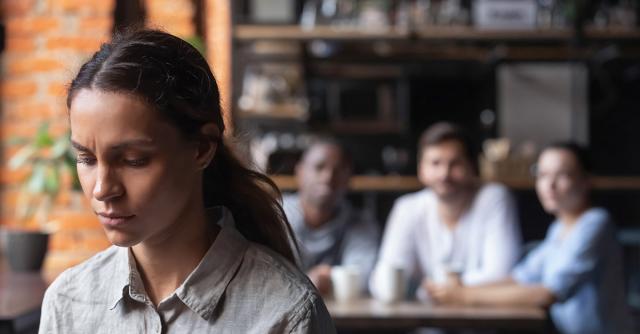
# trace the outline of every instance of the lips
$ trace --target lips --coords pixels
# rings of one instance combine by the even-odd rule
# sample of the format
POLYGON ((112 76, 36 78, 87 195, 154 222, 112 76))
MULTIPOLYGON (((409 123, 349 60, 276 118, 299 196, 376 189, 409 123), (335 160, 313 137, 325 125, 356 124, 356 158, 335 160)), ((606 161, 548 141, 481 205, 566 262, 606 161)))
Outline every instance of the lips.
POLYGON ((135 215, 125 214, 110 212, 101 212, 97 213, 100 223, 106 226, 111 227, 116 227, 124 225, 128 222, 135 217, 135 215))

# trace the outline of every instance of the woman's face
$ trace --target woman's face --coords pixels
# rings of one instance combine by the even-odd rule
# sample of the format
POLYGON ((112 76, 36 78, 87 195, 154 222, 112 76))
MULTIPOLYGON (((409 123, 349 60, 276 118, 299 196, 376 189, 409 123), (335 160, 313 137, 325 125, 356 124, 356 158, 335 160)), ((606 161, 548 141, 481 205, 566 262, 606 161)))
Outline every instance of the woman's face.
POLYGON ((84 193, 103 226, 110 241, 117 246, 132 246, 142 242, 162 242, 180 229, 180 220, 193 204, 201 200, 201 168, 197 158, 198 152, 197 145, 185 140, 174 126, 160 119, 156 111, 141 100, 131 95, 106 92, 94 89, 81 89, 73 99, 70 110, 71 140, 77 152, 78 174, 84 193))
POLYGON ((537 193, 542 205, 546 211, 553 214, 568 213, 572 213, 581 208, 586 200, 588 191, 588 184, 585 176, 574 155, 569 150, 552 148, 543 151, 538 160, 537 168, 536 187, 537 193))

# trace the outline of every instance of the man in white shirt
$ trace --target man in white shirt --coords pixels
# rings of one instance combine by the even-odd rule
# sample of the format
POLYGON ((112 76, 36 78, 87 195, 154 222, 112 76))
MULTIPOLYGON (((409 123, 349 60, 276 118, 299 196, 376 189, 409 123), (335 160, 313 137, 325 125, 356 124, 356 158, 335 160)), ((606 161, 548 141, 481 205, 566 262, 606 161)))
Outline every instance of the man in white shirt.
POLYGON ((426 130, 421 136, 418 147, 418 179, 427 187, 420 191, 402 196, 396 201, 388 219, 377 264, 370 281, 370 290, 374 296, 381 296, 383 287, 382 268, 402 268, 406 278, 418 283, 417 298, 427 299, 427 281, 438 284, 471 285, 492 282, 506 277, 520 255, 521 240, 514 201, 505 187, 494 183, 482 184, 479 178, 475 154, 468 138, 461 128, 449 123, 437 123, 426 130))
POLYGON ((353 208, 345 197, 351 173, 351 159, 343 147, 335 139, 327 137, 316 138, 304 153, 295 170, 298 187, 298 193, 283 196, 283 207, 298 243, 300 265, 320 292, 325 295, 331 291, 331 275, 332 267, 338 265, 352 267, 357 270, 361 279, 361 289, 366 290, 368 279, 375 263, 379 239, 378 225, 372 214, 353 208))

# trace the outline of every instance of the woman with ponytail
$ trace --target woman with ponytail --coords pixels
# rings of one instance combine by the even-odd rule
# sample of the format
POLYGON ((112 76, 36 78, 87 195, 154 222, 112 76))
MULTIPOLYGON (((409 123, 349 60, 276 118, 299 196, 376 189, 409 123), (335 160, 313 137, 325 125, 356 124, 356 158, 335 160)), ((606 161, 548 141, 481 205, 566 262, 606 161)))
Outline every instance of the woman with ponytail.
POLYGON ((161 31, 141 30, 121 34, 103 46, 80 70, 70 86, 67 99, 72 143, 77 153, 78 173, 83 190, 113 246, 59 276, 44 295, 40 333, 333 333, 334 327, 323 302, 305 276, 294 266, 291 231, 276 195, 279 191, 270 179, 245 167, 226 142, 217 85, 210 68, 198 51, 183 40, 161 31))

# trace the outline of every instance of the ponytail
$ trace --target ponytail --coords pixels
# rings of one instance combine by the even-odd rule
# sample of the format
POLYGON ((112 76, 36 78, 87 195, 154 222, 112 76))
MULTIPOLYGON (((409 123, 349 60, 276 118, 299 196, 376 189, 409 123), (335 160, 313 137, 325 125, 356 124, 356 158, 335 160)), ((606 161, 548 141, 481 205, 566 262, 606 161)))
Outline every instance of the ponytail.
POLYGON ((265 175, 247 168, 233 153, 229 147, 221 140, 212 163, 205 169, 203 177, 203 190, 205 207, 220 205, 227 207, 233 215, 238 231, 251 241, 268 247, 294 263, 295 259, 291 246, 294 239, 292 231, 280 202, 281 194, 274 182, 265 175))

